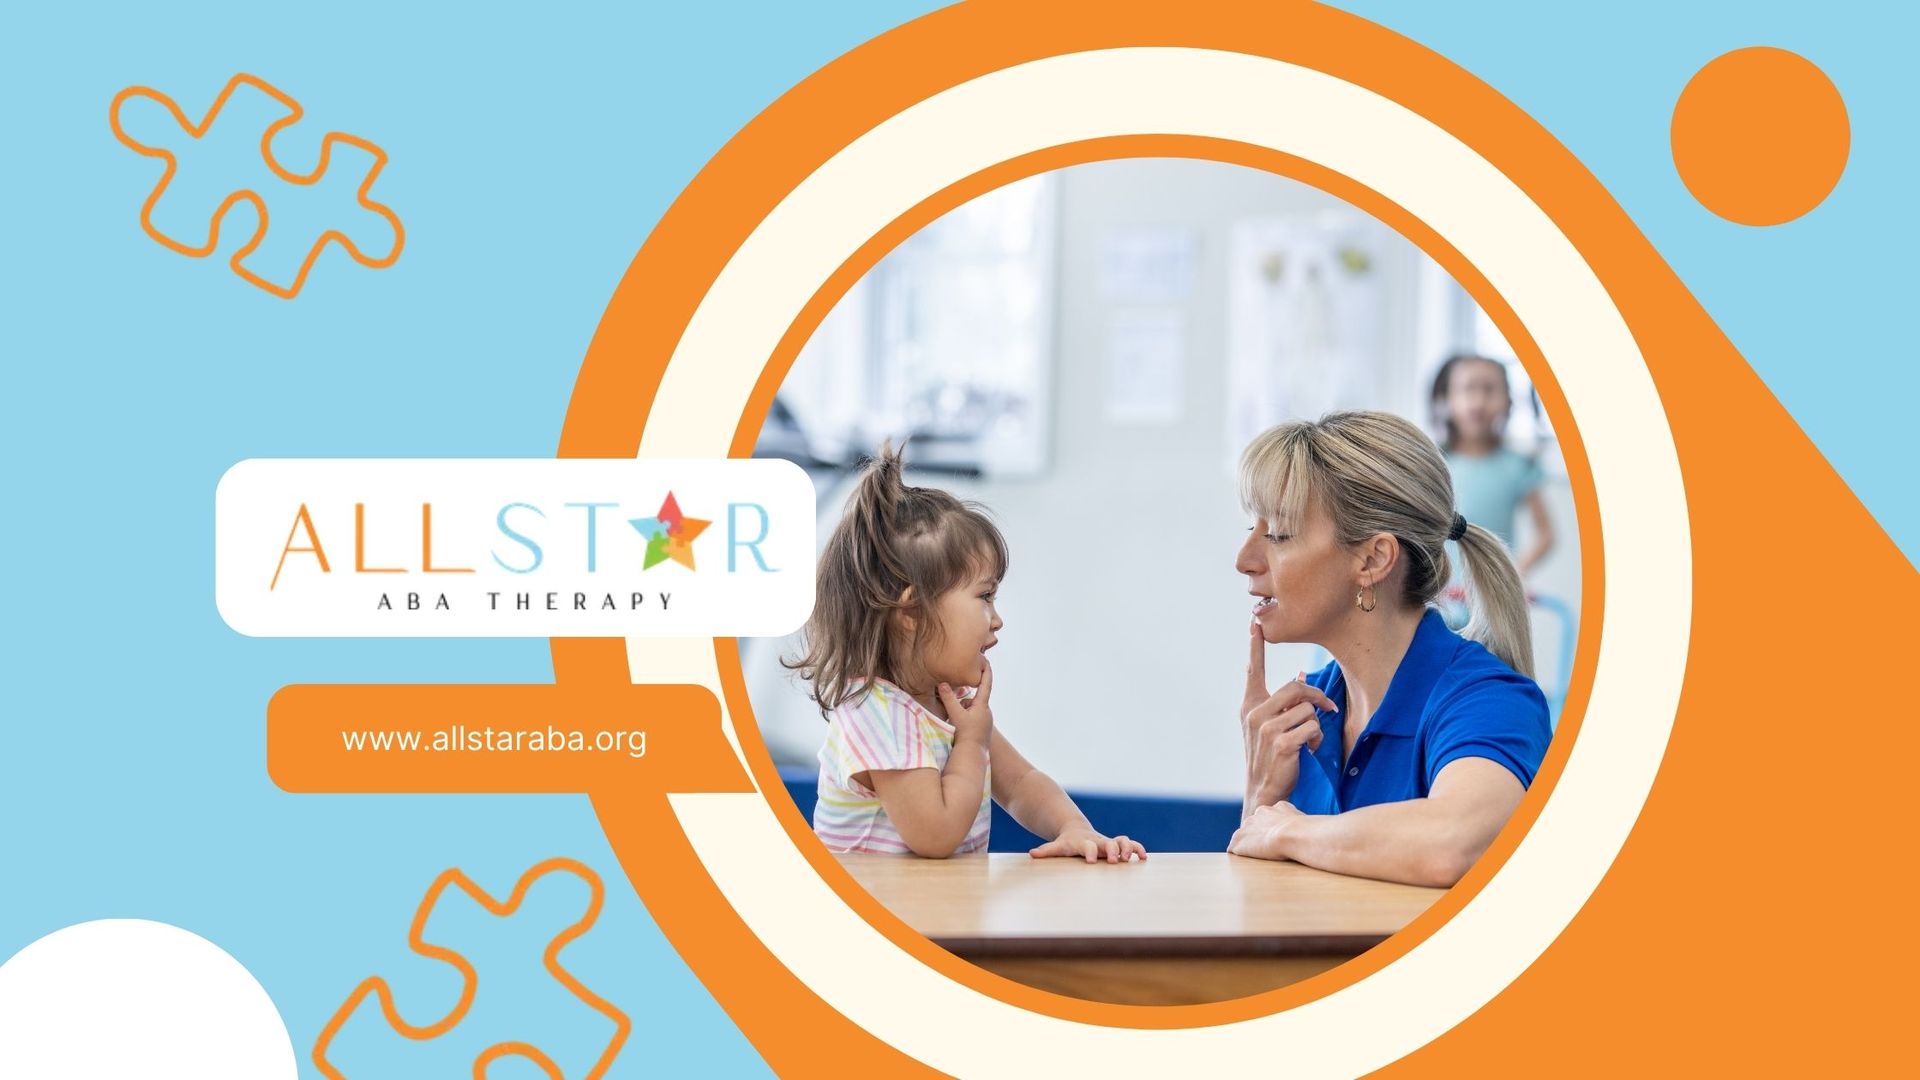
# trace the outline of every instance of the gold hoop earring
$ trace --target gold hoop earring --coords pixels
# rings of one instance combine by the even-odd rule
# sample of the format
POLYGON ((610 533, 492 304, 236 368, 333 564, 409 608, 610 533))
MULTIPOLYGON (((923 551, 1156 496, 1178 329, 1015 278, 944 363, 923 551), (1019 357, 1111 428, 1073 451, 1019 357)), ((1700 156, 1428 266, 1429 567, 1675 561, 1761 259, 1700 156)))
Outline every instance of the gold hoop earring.
POLYGON ((1356 607, 1363 612, 1371 612, 1375 609, 1377 601, 1373 585, 1362 586, 1356 594, 1356 607))

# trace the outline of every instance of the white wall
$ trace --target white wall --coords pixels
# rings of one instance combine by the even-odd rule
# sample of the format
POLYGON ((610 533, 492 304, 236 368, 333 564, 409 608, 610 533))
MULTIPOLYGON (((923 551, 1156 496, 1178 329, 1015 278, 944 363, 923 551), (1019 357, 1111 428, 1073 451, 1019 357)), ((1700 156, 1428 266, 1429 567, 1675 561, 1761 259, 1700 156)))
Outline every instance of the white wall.
MULTIPOLYGON (((1238 796, 1243 775, 1235 709, 1242 693, 1250 599, 1232 563, 1248 524, 1237 506, 1226 441, 1226 262, 1231 225, 1238 219, 1346 206, 1317 190, 1264 172, 1207 162, 1136 160, 1078 166, 1061 173, 1058 340, 1051 470, 1034 480, 967 483, 927 479, 991 506, 1009 541, 1013 562, 999 602, 1006 625, 995 653, 995 713, 1002 730, 1041 768, 1069 787, 1087 790, 1238 796), (1114 228, 1173 225, 1197 233, 1196 276, 1187 310, 1188 350, 1183 414, 1175 424, 1147 427, 1115 425, 1105 416, 1105 332, 1112 307, 1100 294, 1096 270, 1103 237, 1114 228)), ((817 713, 773 659, 792 642, 746 643, 743 660, 757 715, 779 761, 809 761, 825 729, 817 713)), ((1400 240, 1380 268, 1391 301, 1384 308, 1388 399, 1374 404, 1419 418, 1426 388, 1413 385, 1417 249, 1400 240)), ((1276 681, 1323 661, 1310 646, 1275 646, 1267 666, 1276 681)), ((1563 546, 1540 580, 1573 566, 1571 504, 1561 497, 1563 546)), ((838 492, 822 522, 822 541, 837 515, 838 492)))

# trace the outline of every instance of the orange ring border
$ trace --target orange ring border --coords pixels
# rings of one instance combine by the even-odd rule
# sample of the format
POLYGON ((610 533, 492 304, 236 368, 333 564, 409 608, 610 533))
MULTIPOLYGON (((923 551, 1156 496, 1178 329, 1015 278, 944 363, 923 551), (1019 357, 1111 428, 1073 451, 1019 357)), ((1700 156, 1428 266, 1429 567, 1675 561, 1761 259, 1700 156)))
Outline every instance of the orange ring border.
MULTIPOLYGON (((560 441, 561 456, 625 456, 637 452, 639 429, 674 343, 705 291, 686 283, 708 279, 781 196, 831 153, 899 108, 931 94, 901 87, 930 83, 932 92, 1026 60, 1084 50, 1143 45, 1181 46, 1264 56, 1317 70, 1371 90, 1418 112, 1498 164, 1529 193, 1548 188, 1564 200, 1586 199, 1587 226, 1614 224, 1590 216, 1595 197, 1622 223, 1627 219, 1576 161, 1518 108, 1445 59, 1365 20, 1313 4, 1285 4, 1261 11, 1189 10, 1175 13, 1127 2, 1102 8, 1100 26, 1080 26, 1069 12, 1036 12, 991 0, 927 15, 851 51, 779 99, 720 151, 662 218, 612 298, 581 369, 560 441), (1257 43, 1261 29, 1278 31, 1257 43)), ((1597 648, 1602 585, 1599 522, 1583 452, 1556 382, 1511 311, 1451 249, 1420 242, 1431 231, 1329 184, 1320 185, 1377 215, 1433 254, 1490 313, 1534 377, 1567 447, 1583 544, 1585 617, 1563 723, 1536 785, 1485 859, 1431 911, 1381 947, 1320 977, 1262 995, 1207 1006, 1119 1007, 1061 997, 1000 980, 938 949, 879 909, 835 864, 822 876, 842 894, 850 887, 866 902, 851 904, 904 949, 960 981, 1020 1007, 1083 1022, 1157 1028, 1228 1022, 1289 1007, 1377 971, 1458 910, 1516 846, 1563 767, 1586 705, 1597 648)), ((725 937, 745 923, 728 924, 717 934, 674 920, 678 914, 736 919, 675 828, 670 851, 630 826, 671 824, 671 817, 617 792, 593 792, 593 803, 616 851, 669 937, 777 1069, 805 1061, 776 1051, 797 1049, 786 1036, 825 1037, 799 1021, 838 1018, 844 1032, 860 1031, 816 998, 796 1000, 787 992, 800 985, 751 938, 742 951, 725 937), (683 898, 655 886, 661 869, 698 872, 683 898), (785 986, 748 987, 740 975, 785 974, 785 986), (803 1014, 785 1034, 770 1008, 803 1014)), ((554 639, 555 679, 626 680, 624 643, 554 639)), ((775 354, 797 352, 800 323, 825 315, 828 288, 850 286, 856 261, 879 253, 912 230, 891 229, 874 238, 818 292, 775 354)), ((715 641, 737 726, 746 731, 752 717, 737 702, 738 671, 725 639, 715 641)), ((764 784, 769 763, 756 746, 751 764, 764 784)), ((789 808, 781 818, 791 834, 799 816, 789 808)), ((817 867, 825 853, 800 846, 817 867)), ((734 451, 751 427, 745 416, 734 451)))
POLYGON ((1492 317, 1535 381, 1564 449, 1580 527, 1582 566, 1582 618, 1563 716, 1535 780, 1507 825, 1470 872, 1423 914, 1376 947, 1325 972, 1267 992, 1224 1002, 1168 1006, 1115 1005, 1046 992, 993 974, 932 943, 878 902, 832 857, 790 800, 756 724, 733 638, 715 640, 724 699, 760 793, 779 791, 783 798, 768 800, 791 839, 840 899, 900 947, 951 979, 1018 1007, 1076 1021, 1133 1026, 1202 1026, 1266 1015, 1318 999, 1379 970, 1419 944, 1475 896, 1526 834, 1561 774, 1584 717, 1602 624, 1604 559, 1596 497, 1584 449, 1564 396, 1536 344, 1504 299, 1471 264, 1424 222, 1376 192, 1334 171, 1272 148, 1202 136, 1134 135, 1084 140, 1017 157, 958 181, 918 204, 860 247, 816 292, 776 347, 749 398, 728 453, 735 458, 749 457, 776 393, 802 348, 843 295, 886 254, 936 218, 990 190, 1056 169, 1123 158, 1187 158, 1239 165, 1289 177, 1336 196, 1381 220, 1442 264, 1492 317))

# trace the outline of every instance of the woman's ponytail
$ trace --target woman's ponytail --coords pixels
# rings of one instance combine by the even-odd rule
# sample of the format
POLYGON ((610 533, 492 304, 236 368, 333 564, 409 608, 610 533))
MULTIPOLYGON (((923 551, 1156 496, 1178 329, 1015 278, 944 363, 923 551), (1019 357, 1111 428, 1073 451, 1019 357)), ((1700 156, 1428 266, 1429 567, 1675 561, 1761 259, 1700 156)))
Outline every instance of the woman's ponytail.
POLYGON ((1469 524, 1457 543, 1465 565, 1470 620, 1462 635, 1478 642, 1518 672, 1531 678, 1535 675, 1530 621, 1527 599, 1519 572, 1502 540, 1482 527, 1469 524))

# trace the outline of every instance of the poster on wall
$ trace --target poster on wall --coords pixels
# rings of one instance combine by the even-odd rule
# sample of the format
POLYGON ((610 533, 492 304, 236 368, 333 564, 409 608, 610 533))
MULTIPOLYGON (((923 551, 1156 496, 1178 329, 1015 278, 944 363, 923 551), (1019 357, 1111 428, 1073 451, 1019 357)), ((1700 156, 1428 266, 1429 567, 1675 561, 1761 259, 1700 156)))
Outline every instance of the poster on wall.
POLYGON ((1391 233, 1372 218, 1354 211, 1316 211, 1237 222, 1232 229, 1228 260, 1228 453, 1233 456, 1259 430, 1285 419, 1314 418, 1340 408, 1360 407, 1378 397, 1380 375, 1390 364, 1385 324, 1392 299, 1383 263, 1391 233))

